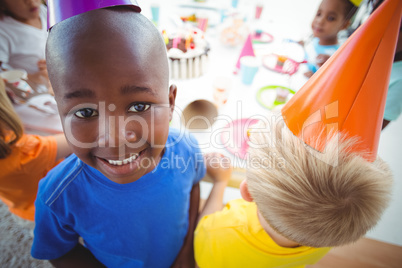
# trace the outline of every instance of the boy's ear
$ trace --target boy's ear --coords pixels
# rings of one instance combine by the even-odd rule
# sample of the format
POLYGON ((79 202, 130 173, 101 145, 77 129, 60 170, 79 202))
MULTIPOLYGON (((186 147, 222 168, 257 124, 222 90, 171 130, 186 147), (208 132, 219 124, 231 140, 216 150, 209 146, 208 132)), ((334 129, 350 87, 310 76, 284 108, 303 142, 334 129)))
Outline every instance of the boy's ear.
POLYGON ((246 179, 242 181, 240 185, 240 191, 241 195, 244 200, 249 202, 253 202, 253 199, 248 190, 248 187, 246 179))
POLYGON ((177 92, 177 88, 176 85, 172 84, 169 88, 169 110, 170 108, 169 115, 169 121, 173 120, 172 119, 173 113, 175 106, 175 101, 177 92))

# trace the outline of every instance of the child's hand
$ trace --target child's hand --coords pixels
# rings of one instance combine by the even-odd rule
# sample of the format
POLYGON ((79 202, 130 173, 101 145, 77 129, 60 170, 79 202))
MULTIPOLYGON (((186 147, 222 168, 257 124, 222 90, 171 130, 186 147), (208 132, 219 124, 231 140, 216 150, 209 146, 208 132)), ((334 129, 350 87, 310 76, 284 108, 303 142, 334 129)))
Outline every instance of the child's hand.
POLYGON ((222 209, 224 193, 228 183, 231 177, 232 167, 230 163, 230 159, 219 153, 209 153, 204 156, 207 168, 207 172, 213 180, 213 186, 211 190, 208 198, 205 204, 198 217, 198 222, 203 216, 211 214, 222 209))
POLYGON ((43 60, 40 60, 37 62, 37 66, 40 71, 45 71, 47 72, 46 60, 45 59, 41 59, 43 60))
POLYGON ((318 67, 321 67, 330 57, 329 55, 323 54, 319 54, 316 58, 316 62, 318 67))
POLYGON ((46 63, 46 60, 44 59, 37 61, 37 66, 39 70, 38 72, 28 74, 28 80, 38 87, 38 86, 43 85, 48 89, 48 92, 46 93, 51 93, 49 94, 54 95, 53 90, 50 84, 46 63))
POLYGON ((207 169, 207 173, 210 175, 214 182, 214 183, 219 182, 227 182, 231 179, 232 168, 230 159, 219 153, 209 153, 204 156, 205 158, 206 165, 207 169))
POLYGON ((46 60, 44 59, 37 61, 37 66, 39 70, 38 74, 42 77, 47 81, 49 80, 48 75, 47 67, 46 62, 46 60))
POLYGON ((33 82, 37 84, 47 84, 48 79, 49 81, 48 74, 45 58, 37 62, 38 72, 28 74, 28 79, 33 82))
POLYGON ((309 78, 314 74, 312 71, 308 71, 304 73, 304 77, 305 75, 308 79, 309 78))

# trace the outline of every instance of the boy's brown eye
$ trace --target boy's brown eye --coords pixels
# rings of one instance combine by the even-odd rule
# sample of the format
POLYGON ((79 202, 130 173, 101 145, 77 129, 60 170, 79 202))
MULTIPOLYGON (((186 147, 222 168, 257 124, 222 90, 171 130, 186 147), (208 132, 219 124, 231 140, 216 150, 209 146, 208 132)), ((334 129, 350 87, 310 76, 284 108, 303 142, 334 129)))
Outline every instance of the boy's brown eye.
POLYGON ((133 105, 129 108, 130 113, 131 112, 142 112, 147 110, 151 107, 150 106, 149 104, 141 103, 137 103, 133 105))
POLYGON ((80 118, 86 118, 93 117, 98 115, 98 112, 96 110, 88 108, 83 108, 85 109, 82 109, 76 112, 75 115, 80 118))

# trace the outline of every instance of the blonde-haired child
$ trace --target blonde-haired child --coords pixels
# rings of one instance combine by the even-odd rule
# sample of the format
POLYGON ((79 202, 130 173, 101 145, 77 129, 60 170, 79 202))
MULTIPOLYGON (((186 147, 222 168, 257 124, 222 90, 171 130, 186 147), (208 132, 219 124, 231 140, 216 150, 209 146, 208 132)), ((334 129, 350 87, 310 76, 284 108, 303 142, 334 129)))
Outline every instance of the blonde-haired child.
POLYGON ((195 255, 199 267, 301 267, 316 262, 333 246, 338 246, 354 242, 375 226, 389 202, 392 186, 392 175, 389 168, 377 155, 387 87, 401 18, 402 2, 398 0, 387 0, 333 57, 326 65, 324 69, 311 78, 280 111, 281 115, 273 114, 250 130, 250 146, 246 180, 241 185, 240 190, 244 200, 231 201, 225 210, 205 217, 199 222, 195 237, 195 255), (365 62, 360 55, 365 55, 365 62))
MULTIPOLYGON (((316 262, 324 256, 331 247, 352 243, 360 238, 377 223, 389 200, 392 177, 387 165, 380 159, 369 163, 358 154, 349 152, 350 147, 356 140, 341 138, 339 142, 335 133, 326 145, 329 153, 320 158, 310 152, 307 146, 287 128, 282 120, 273 119, 266 126, 260 125, 255 127, 256 131, 251 131, 250 138, 249 160, 246 179, 241 183, 240 190, 243 200, 231 200, 222 211, 203 217, 198 224, 195 234, 195 255, 197 263, 200 267, 302 267, 316 262), (338 161, 336 166, 330 166, 334 161, 338 161)), ((222 199, 215 199, 216 204, 222 204, 222 199)), ((215 190, 214 195, 219 195, 219 191, 215 190)), ((207 200, 206 207, 211 206, 207 200)))

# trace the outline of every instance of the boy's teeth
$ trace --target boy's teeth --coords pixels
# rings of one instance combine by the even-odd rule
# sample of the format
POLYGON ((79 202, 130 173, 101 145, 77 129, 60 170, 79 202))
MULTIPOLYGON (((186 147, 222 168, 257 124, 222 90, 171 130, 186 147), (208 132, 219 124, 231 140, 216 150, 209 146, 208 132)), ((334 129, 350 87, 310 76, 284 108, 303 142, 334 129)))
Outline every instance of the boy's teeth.
POLYGON ((138 154, 134 154, 128 158, 121 161, 119 160, 108 160, 109 164, 114 165, 124 165, 130 163, 134 160, 140 155, 138 154))

